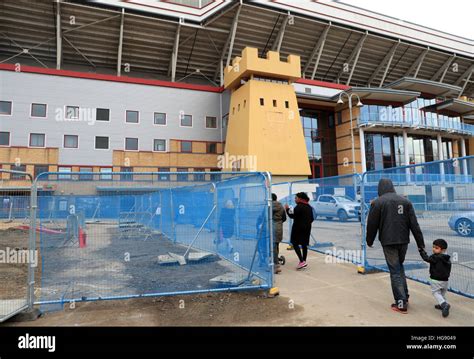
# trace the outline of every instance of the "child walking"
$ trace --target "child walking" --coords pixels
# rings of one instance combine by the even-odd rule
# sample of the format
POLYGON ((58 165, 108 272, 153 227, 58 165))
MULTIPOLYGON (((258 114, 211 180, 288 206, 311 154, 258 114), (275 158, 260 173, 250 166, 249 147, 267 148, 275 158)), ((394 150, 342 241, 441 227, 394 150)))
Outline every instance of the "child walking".
POLYGON ((448 282, 451 270, 451 265, 450 256, 446 254, 446 252, 448 245, 446 241, 442 239, 436 239, 433 243, 432 251, 433 253, 430 257, 421 247, 419 250, 420 254, 424 261, 430 263, 430 284, 433 296, 439 302, 435 307, 436 309, 441 310, 443 318, 449 316, 450 305, 447 301, 445 296, 448 288, 448 282))

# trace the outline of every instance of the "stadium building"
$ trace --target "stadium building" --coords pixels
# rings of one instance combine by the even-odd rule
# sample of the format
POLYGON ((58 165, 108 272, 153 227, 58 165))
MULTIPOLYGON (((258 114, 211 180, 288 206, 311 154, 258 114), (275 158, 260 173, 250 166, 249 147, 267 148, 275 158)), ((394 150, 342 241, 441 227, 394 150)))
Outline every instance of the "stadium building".
MULTIPOLYGON (((21 1, 5 0, 0 2, 0 162, 3 169, 26 171, 34 175, 47 171, 70 172, 98 172, 105 180, 114 172, 180 172, 203 171, 210 175, 178 175, 178 181, 205 180, 223 169, 271 171, 276 181, 334 176, 439 160, 474 154, 474 41, 337 2, 287 1, 158 1, 146 0, 82 2, 74 1, 21 1)), ((3 174, 3 178, 20 186, 24 179, 21 174, 3 174)))

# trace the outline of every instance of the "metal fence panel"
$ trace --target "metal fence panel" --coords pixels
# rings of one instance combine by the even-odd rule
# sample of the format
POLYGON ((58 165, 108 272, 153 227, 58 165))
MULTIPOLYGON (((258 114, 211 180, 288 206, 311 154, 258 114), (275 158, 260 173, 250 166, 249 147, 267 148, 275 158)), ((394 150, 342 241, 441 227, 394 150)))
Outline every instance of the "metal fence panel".
POLYGON ((41 283, 38 303, 45 305, 57 304, 61 307, 66 302, 205 292, 211 291, 271 288, 273 279, 270 220, 270 178, 265 173, 221 173, 219 178, 211 177, 209 173, 133 173, 133 182, 128 174, 114 173, 110 175, 68 173, 69 174, 47 173, 37 178, 38 188, 48 187, 55 189, 39 199, 39 211, 41 250, 41 283), (196 182, 189 178, 200 178, 196 182))
POLYGON ((32 308, 32 300, 34 271, 38 263, 38 259, 35 244, 36 237, 34 221, 35 215, 33 206, 35 197, 31 188, 32 178, 25 172, 4 170, 0 168, 0 270, 0 323, 28 308, 32 308))
MULTIPOLYGON (((363 201, 368 207, 377 194, 378 181, 383 178, 391 179, 394 184, 397 193, 407 198, 413 203, 417 217, 425 239, 426 250, 430 255, 433 240, 440 238, 445 239, 448 243, 448 252, 451 256, 452 264, 452 270, 449 282, 450 290, 472 297, 474 296, 474 274, 473 270, 474 246, 474 183, 473 179, 474 163, 474 157, 467 157, 448 160, 367 172, 362 177, 363 186, 362 191, 363 201)), ((405 260, 405 270, 407 277, 427 283, 429 279, 429 266, 421 258, 418 252, 417 247, 412 237, 405 260)), ((365 248, 365 225, 368 212, 364 210, 363 217, 363 234, 365 257, 365 265, 366 269, 375 268, 386 272, 387 268, 380 243, 377 239, 373 248, 365 248)))
MULTIPOLYGON (((361 255, 360 192, 360 178, 359 174, 305 180, 279 184, 272 186, 273 191, 279 196, 279 200, 282 204, 295 205, 294 196, 299 192, 306 192, 310 198, 310 204, 313 208, 313 213, 315 220, 312 225, 312 230, 309 248, 316 251, 347 261, 357 264, 361 264, 361 255)), ((289 242, 291 231, 292 222, 290 218, 284 225, 284 241, 289 242)))

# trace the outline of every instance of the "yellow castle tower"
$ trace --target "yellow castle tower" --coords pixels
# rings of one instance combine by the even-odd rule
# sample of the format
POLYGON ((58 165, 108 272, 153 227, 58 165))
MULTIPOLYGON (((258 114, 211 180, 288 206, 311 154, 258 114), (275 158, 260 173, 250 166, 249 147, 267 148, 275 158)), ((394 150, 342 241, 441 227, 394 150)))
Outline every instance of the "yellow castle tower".
POLYGON ((226 67, 224 75, 224 86, 231 91, 231 95, 225 151, 227 156, 232 160, 227 162, 228 166, 223 166, 226 170, 257 171, 269 171, 274 176, 293 178, 305 178, 311 174, 302 126, 300 120, 296 95, 292 83, 301 77, 300 56, 289 55, 286 61, 281 61, 279 52, 269 51, 266 58, 259 58, 257 49, 247 47, 242 52, 242 56, 234 59, 231 66, 226 67))

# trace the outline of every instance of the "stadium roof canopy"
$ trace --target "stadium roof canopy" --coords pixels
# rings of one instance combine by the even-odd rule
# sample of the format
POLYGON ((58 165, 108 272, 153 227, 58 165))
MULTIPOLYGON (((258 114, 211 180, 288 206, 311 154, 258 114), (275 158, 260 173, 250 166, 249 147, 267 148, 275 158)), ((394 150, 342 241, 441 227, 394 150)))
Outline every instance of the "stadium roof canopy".
POLYGON ((305 78, 361 87, 383 87, 402 78, 414 78, 459 87, 460 91, 449 92, 445 97, 474 96, 474 41, 337 2, 321 1, 242 1, 177 0, 173 1, 133 0, 124 1, 104 0, 91 2, 38 0, 33 2, 5 0, 0 3, 0 63, 19 63, 54 68, 69 69, 171 80, 183 82, 196 82, 220 84, 221 67, 227 64, 247 46, 258 48, 262 54, 269 50, 279 50, 283 58, 292 53, 301 56, 302 70, 305 78))

